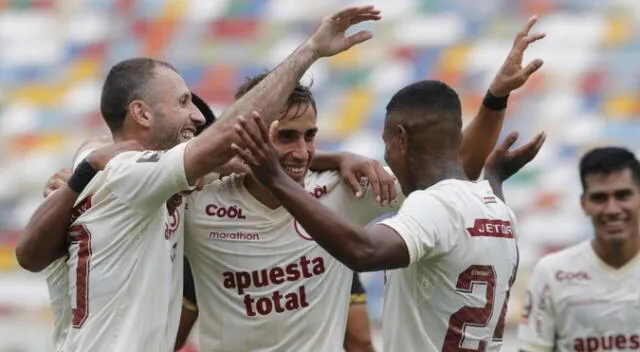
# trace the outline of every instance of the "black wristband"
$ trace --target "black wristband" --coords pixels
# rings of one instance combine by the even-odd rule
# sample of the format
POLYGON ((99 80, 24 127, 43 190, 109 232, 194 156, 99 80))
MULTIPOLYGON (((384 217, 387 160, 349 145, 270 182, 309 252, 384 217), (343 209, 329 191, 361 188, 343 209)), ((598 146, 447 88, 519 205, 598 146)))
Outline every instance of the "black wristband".
POLYGON ((498 111, 506 109, 507 106, 507 102, 509 95, 502 97, 496 97, 489 91, 488 90, 483 100, 483 106, 491 110, 494 110, 498 111))
POLYGON ((80 194, 97 173, 97 171, 84 159, 77 167, 67 183, 70 188, 77 193, 80 194))

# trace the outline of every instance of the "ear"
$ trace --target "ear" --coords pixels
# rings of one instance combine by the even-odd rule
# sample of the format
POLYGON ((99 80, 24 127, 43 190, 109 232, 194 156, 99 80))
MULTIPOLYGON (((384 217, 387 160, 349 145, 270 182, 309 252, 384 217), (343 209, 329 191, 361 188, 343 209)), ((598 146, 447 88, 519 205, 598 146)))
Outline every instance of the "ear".
POLYGON ((408 139, 409 137, 407 131, 404 126, 400 125, 397 125, 397 132, 399 145, 397 146, 399 147, 402 154, 406 154, 408 149, 408 143, 409 143, 408 139))
POLYGON ((141 126, 145 128, 150 128, 153 123, 153 115, 149 106, 144 102, 140 100, 134 100, 129 104, 128 109, 128 114, 134 123, 141 126))
POLYGON ((587 213, 586 210, 586 194, 583 192, 580 197, 580 201, 582 209, 586 216, 587 213))

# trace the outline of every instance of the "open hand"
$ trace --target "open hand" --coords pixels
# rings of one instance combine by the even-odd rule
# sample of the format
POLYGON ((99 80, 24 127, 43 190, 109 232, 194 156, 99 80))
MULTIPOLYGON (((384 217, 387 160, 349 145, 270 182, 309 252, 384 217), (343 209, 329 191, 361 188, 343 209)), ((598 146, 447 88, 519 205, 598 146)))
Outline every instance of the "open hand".
POLYGON ((381 19, 380 12, 372 5, 368 6, 359 6, 346 8, 332 15, 325 17, 316 31, 308 40, 307 42, 319 57, 327 57, 332 56, 347 50, 353 46, 359 44, 372 38, 373 34, 369 31, 360 31, 347 37, 345 33, 347 29, 356 24, 366 21, 372 20, 376 21, 381 19))
POLYGON ((507 179, 524 167, 528 163, 535 158, 544 143, 546 139, 546 132, 541 132, 535 136, 532 140, 516 149, 508 150, 518 139, 518 132, 511 132, 499 146, 490 154, 485 163, 485 176, 495 178, 501 182, 507 179))
POLYGON ((260 117, 259 113, 254 111, 249 121, 242 116, 239 116, 234 128, 241 141, 246 147, 244 149, 234 143, 230 146, 236 153, 250 168, 255 179, 263 185, 268 186, 279 177, 288 177, 282 168, 279 161, 278 155, 271 142, 276 136, 279 120, 273 122, 268 131, 264 120, 260 117))
POLYGON ((537 21, 536 16, 530 18, 524 28, 515 37, 512 48, 506 59, 492 83, 489 90, 494 96, 501 97, 507 96, 514 90, 522 86, 529 78, 534 73, 543 65, 543 60, 538 58, 529 63, 526 67, 522 67, 523 56, 525 51, 530 44, 547 36, 543 33, 529 34, 530 31, 537 21))

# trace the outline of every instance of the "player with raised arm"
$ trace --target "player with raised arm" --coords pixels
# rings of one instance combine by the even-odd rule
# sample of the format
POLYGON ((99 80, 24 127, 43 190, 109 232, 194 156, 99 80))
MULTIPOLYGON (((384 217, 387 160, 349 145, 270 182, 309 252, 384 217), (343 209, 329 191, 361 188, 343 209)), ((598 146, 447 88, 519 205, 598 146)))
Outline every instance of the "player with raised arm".
POLYGON ((348 8, 324 21, 317 31, 262 82, 225 112, 219 122, 188 143, 181 143, 192 137, 198 125, 203 123, 202 116, 191 102, 190 93, 182 79, 169 64, 153 59, 133 59, 122 62, 112 68, 103 87, 101 106, 102 114, 116 141, 135 140, 150 151, 142 153, 124 153, 110 161, 105 170, 98 173, 80 195, 70 233, 71 243, 68 263, 71 279, 70 293, 73 309, 72 329, 68 333, 63 347, 65 351, 173 350, 175 332, 169 332, 174 320, 177 329, 178 313, 172 307, 172 283, 182 275, 179 248, 181 228, 164 204, 172 195, 188 189, 201 177, 221 166, 234 155, 227 147, 238 138, 230 128, 234 122, 225 117, 257 109, 270 116, 281 106, 295 84, 312 63, 321 57, 334 55, 370 38, 370 32, 359 32, 347 38, 343 32, 353 24, 379 18, 379 12, 371 6, 348 8))
POLYGON ((627 149, 616 147, 604 147, 591 150, 582 157, 579 168, 583 192, 580 199, 583 211, 591 220, 595 234, 594 238, 549 255, 541 259, 534 269, 518 334, 521 341, 520 350, 528 352, 555 351, 602 351, 606 350, 627 351, 640 349, 640 309, 638 305, 640 274, 640 232, 639 228, 640 200, 640 163, 634 154, 627 149))
MULTIPOLYGON (((197 297, 207 296, 206 300, 199 299, 200 347, 204 350, 227 351, 241 350, 290 351, 312 350, 329 351, 340 350, 343 344, 347 318, 349 289, 353 273, 319 246, 298 222, 282 206, 281 201, 249 175, 235 175, 209 185, 189 197, 185 218, 185 252, 192 266, 197 297)), ((277 162, 290 182, 328 207, 362 225, 393 209, 382 208, 368 196, 358 200, 348 191, 348 187, 335 172, 308 172, 308 162, 314 151, 317 112, 313 97, 305 86, 298 85, 279 114, 269 116, 269 120, 278 119, 280 126, 273 140, 277 162)), ((491 86, 490 92, 477 117, 464 132, 464 142, 456 148, 455 155, 461 155, 464 171, 472 177, 477 177, 488 154, 495 144, 502 122, 508 93, 521 86, 542 63, 538 60, 522 69, 522 53, 529 43, 538 39, 542 35, 527 35, 533 21, 528 23, 491 86)), ((238 97, 262 80, 258 75, 238 90, 238 97)), ((417 92, 415 98, 429 100, 428 92, 417 92)), ((331 223, 330 216, 323 220, 331 223)))
MULTIPOLYGON (((384 351, 456 351, 470 349, 498 351, 501 346, 508 295, 518 265, 517 230, 514 214, 493 192, 487 181, 473 182, 466 176, 459 153, 462 138, 460 102, 456 93, 445 84, 437 81, 422 81, 407 86, 396 93, 388 104, 383 137, 385 144, 385 159, 398 179, 404 194, 408 196, 396 216, 366 228, 325 206, 291 179, 278 161, 278 154, 271 141, 276 141, 280 132, 279 121, 274 121, 269 132, 258 114, 254 113, 251 120, 240 117, 235 129, 248 147, 232 146, 251 168, 253 176, 264 184, 314 240, 336 258, 355 271, 394 270, 387 273, 383 323, 384 351), (255 122, 259 126, 260 134, 248 126, 255 122)), ((540 134, 531 142, 520 148, 516 156, 524 156, 522 166, 535 154, 544 141, 544 134, 540 134)))

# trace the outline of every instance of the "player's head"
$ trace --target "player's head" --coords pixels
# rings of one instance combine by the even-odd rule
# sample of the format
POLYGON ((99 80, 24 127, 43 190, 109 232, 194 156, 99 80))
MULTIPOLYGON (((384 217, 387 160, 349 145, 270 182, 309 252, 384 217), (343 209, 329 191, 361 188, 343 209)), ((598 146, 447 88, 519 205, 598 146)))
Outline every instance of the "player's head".
POLYGON ((459 162, 458 154, 462 136, 461 129, 462 125, 461 106, 457 93, 447 85, 438 81, 426 80, 411 84, 399 90, 391 99, 387 106, 383 136, 385 144, 385 160, 394 173, 403 189, 403 193, 408 194, 417 188, 415 173, 416 168, 435 167, 444 163, 459 162))
POLYGON ((103 86, 101 100, 101 113, 112 133, 116 137, 135 138, 145 147, 151 149, 168 149, 192 137, 196 133, 196 128, 204 123, 204 118, 192 101, 190 92, 182 78, 171 65, 165 62, 148 58, 134 58, 119 62, 109 72, 103 86))
POLYGON ((214 113, 210 107, 206 102, 193 92, 191 92, 191 99, 193 103, 203 116, 205 121, 202 125, 198 126, 195 134, 198 135, 208 127, 216 121, 216 117, 214 113))
MULTIPOLYGON (((298 83, 288 98, 286 104, 277 116, 264 116, 268 124, 276 119, 280 120, 276 139, 273 143, 285 172, 298 183, 303 184, 305 175, 309 167, 312 158, 315 153, 315 138, 318 130, 316 125, 317 119, 317 113, 315 101, 309 88, 298 83)), ((237 89, 236 99, 240 98, 267 76, 267 72, 247 79, 245 83, 237 89)))
POLYGON ((583 156, 580 162, 580 176, 583 188, 583 193, 581 197, 581 204, 584 211, 591 219, 598 239, 610 243, 617 243, 621 244, 631 237, 638 235, 638 217, 640 210, 640 163, 633 153, 623 148, 613 147, 607 147, 593 149, 583 156))

